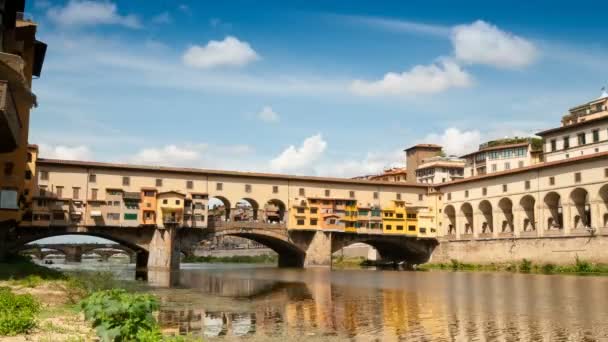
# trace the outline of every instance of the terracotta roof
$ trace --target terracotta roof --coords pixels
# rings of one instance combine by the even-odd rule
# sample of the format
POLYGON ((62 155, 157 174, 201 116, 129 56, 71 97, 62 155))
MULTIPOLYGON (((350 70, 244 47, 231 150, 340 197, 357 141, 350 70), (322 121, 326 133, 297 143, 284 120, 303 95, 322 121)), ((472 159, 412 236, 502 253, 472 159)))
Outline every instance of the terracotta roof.
POLYGON ((404 151, 407 151, 416 148, 423 148, 438 149, 442 149, 442 147, 441 145, 426 143, 427 144, 423 143, 421 144, 417 144, 408 148, 404 149, 404 151))
POLYGON ((168 172, 182 174, 194 174, 208 176, 225 176, 255 178, 261 178, 292 181, 329 182, 346 184, 369 185, 381 185, 405 187, 411 187, 428 188, 427 185, 408 183, 401 183, 381 181, 365 180, 356 180, 343 178, 289 175, 251 172, 229 171, 189 168, 166 167, 158 166, 148 166, 124 164, 83 161, 79 161, 39 158, 36 164, 52 166, 63 166, 104 169, 137 171, 148 172, 168 172))
POLYGON ((561 126, 559 127, 546 130, 536 133, 536 135, 541 136, 543 136, 552 133, 570 130, 576 128, 584 127, 585 126, 602 122, 607 121, 608 121, 608 116, 602 116, 597 118, 576 123, 565 126, 561 126))
POLYGON ((521 147, 528 146, 530 143, 526 141, 526 142, 517 143, 511 144, 500 145, 489 147, 463 155, 461 158, 477 154, 478 153, 490 151, 498 150, 517 147, 521 147))
POLYGON ((435 185, 435 188, 440 188, 446 186, 463 183, 485 179, 489 179, 498 177, 526 172, 528 171, 554 167, 571 164, 576 162, 590 160, 608 158, 608 152, 601 152, 588 155, 581 156, 550 162, 545 162, 519 168, 476 176, 460 179, 435 185))
POLYGON ((460 168, 464 168, 464 162, 460 162, 448 163, 444 162, 430 162, 420 165, 417 169, 417 170, 422 169, 433 167, 443 167, 460 168))

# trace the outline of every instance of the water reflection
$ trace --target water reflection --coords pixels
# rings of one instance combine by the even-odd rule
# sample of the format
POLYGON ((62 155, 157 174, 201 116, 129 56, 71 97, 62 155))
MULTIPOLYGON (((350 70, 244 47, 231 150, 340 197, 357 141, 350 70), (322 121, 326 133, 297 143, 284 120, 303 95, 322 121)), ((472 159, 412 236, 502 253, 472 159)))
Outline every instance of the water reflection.
POLYGON ((163 302, 163 309, 159 317, 163 326, 174 333, 187 334, 208 339, 238 339, 245 336, 253 340, 304 339, 370 341, 414 340, 419 341, 548 341, 593 341, 607 338, 608 300, 604 294, 608 286, 608 278, 485 273, 357 271, 292 270, 263 268, 219 269, 182 270, 179 281, 180 288, 157 290, 163 302))

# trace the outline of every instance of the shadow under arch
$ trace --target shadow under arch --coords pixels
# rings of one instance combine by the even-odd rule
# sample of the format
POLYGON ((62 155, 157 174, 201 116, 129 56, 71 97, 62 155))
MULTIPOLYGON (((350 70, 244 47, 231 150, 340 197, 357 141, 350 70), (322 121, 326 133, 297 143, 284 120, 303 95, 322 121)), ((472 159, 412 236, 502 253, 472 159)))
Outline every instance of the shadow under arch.
POLYGON ((267 247, 277 253, 278 257, 278 267, 303 267, 306 253, 288 240, 286 236, 281 235, 280 233, 268 232, 263 233, 252 230, 235 229, 233 230, 225 230, 215 236, 231 236, 243 238, 254 241, 267 247))
POLYGON ((422 243, 413 238, 402 236, 398 237, 394 236, 380 236, 376 237, 370 236, 359 236, 350 240, 336 240, 332 242, 332 254, 341 249, 356 243, 362 243, 373 247, 377 252, 378 260, 397 262, 401 262, 405 261, 409 264, 421 264, 428 261, 437 242, 422 243))

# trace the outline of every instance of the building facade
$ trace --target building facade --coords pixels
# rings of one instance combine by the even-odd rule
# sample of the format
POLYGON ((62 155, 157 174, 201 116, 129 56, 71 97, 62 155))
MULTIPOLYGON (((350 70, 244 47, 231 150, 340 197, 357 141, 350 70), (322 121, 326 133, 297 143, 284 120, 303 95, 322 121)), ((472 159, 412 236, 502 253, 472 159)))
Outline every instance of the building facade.
POLYGON ((540 139, 532 138, 516 138, 518 137, 490 141, 480 145, 479 150, 460 157, 465 161, 464 177, 471 177, 520 168, 536 164, 541 161, 542 147, 542 143, 540 139))
POLYGON ((425 160, 420 164, 416 170, 416 179, 417 183, 434 184, 450 182, 456 180, 464 178, 464 170, 465 160, 459 158, 436 156, 425 160))

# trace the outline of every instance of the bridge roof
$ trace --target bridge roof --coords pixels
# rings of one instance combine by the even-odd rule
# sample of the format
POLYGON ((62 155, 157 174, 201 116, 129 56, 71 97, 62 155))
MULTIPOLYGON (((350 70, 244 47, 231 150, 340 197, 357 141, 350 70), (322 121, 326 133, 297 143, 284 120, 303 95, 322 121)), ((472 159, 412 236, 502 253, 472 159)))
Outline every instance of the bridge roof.
POLYGON ((36 163, 40 165, 89 168, 116 170, 150 172, 166 172, 180 174, 191 174, 211 176, 228 176, 250 178, 260 178, 292 181, 329 182, 358 185, 383 185, 395 187, 400 187, 429 188, 429 185, 425 184, 406 183, 366 180, 360 180, 345 178, 327 177, 305 176, 265 173, 216 170, 193 168, 186 168, 155 166, 148 166, 128 164, 110 163, 86 161, 80 161, 38 158, 36 163))

